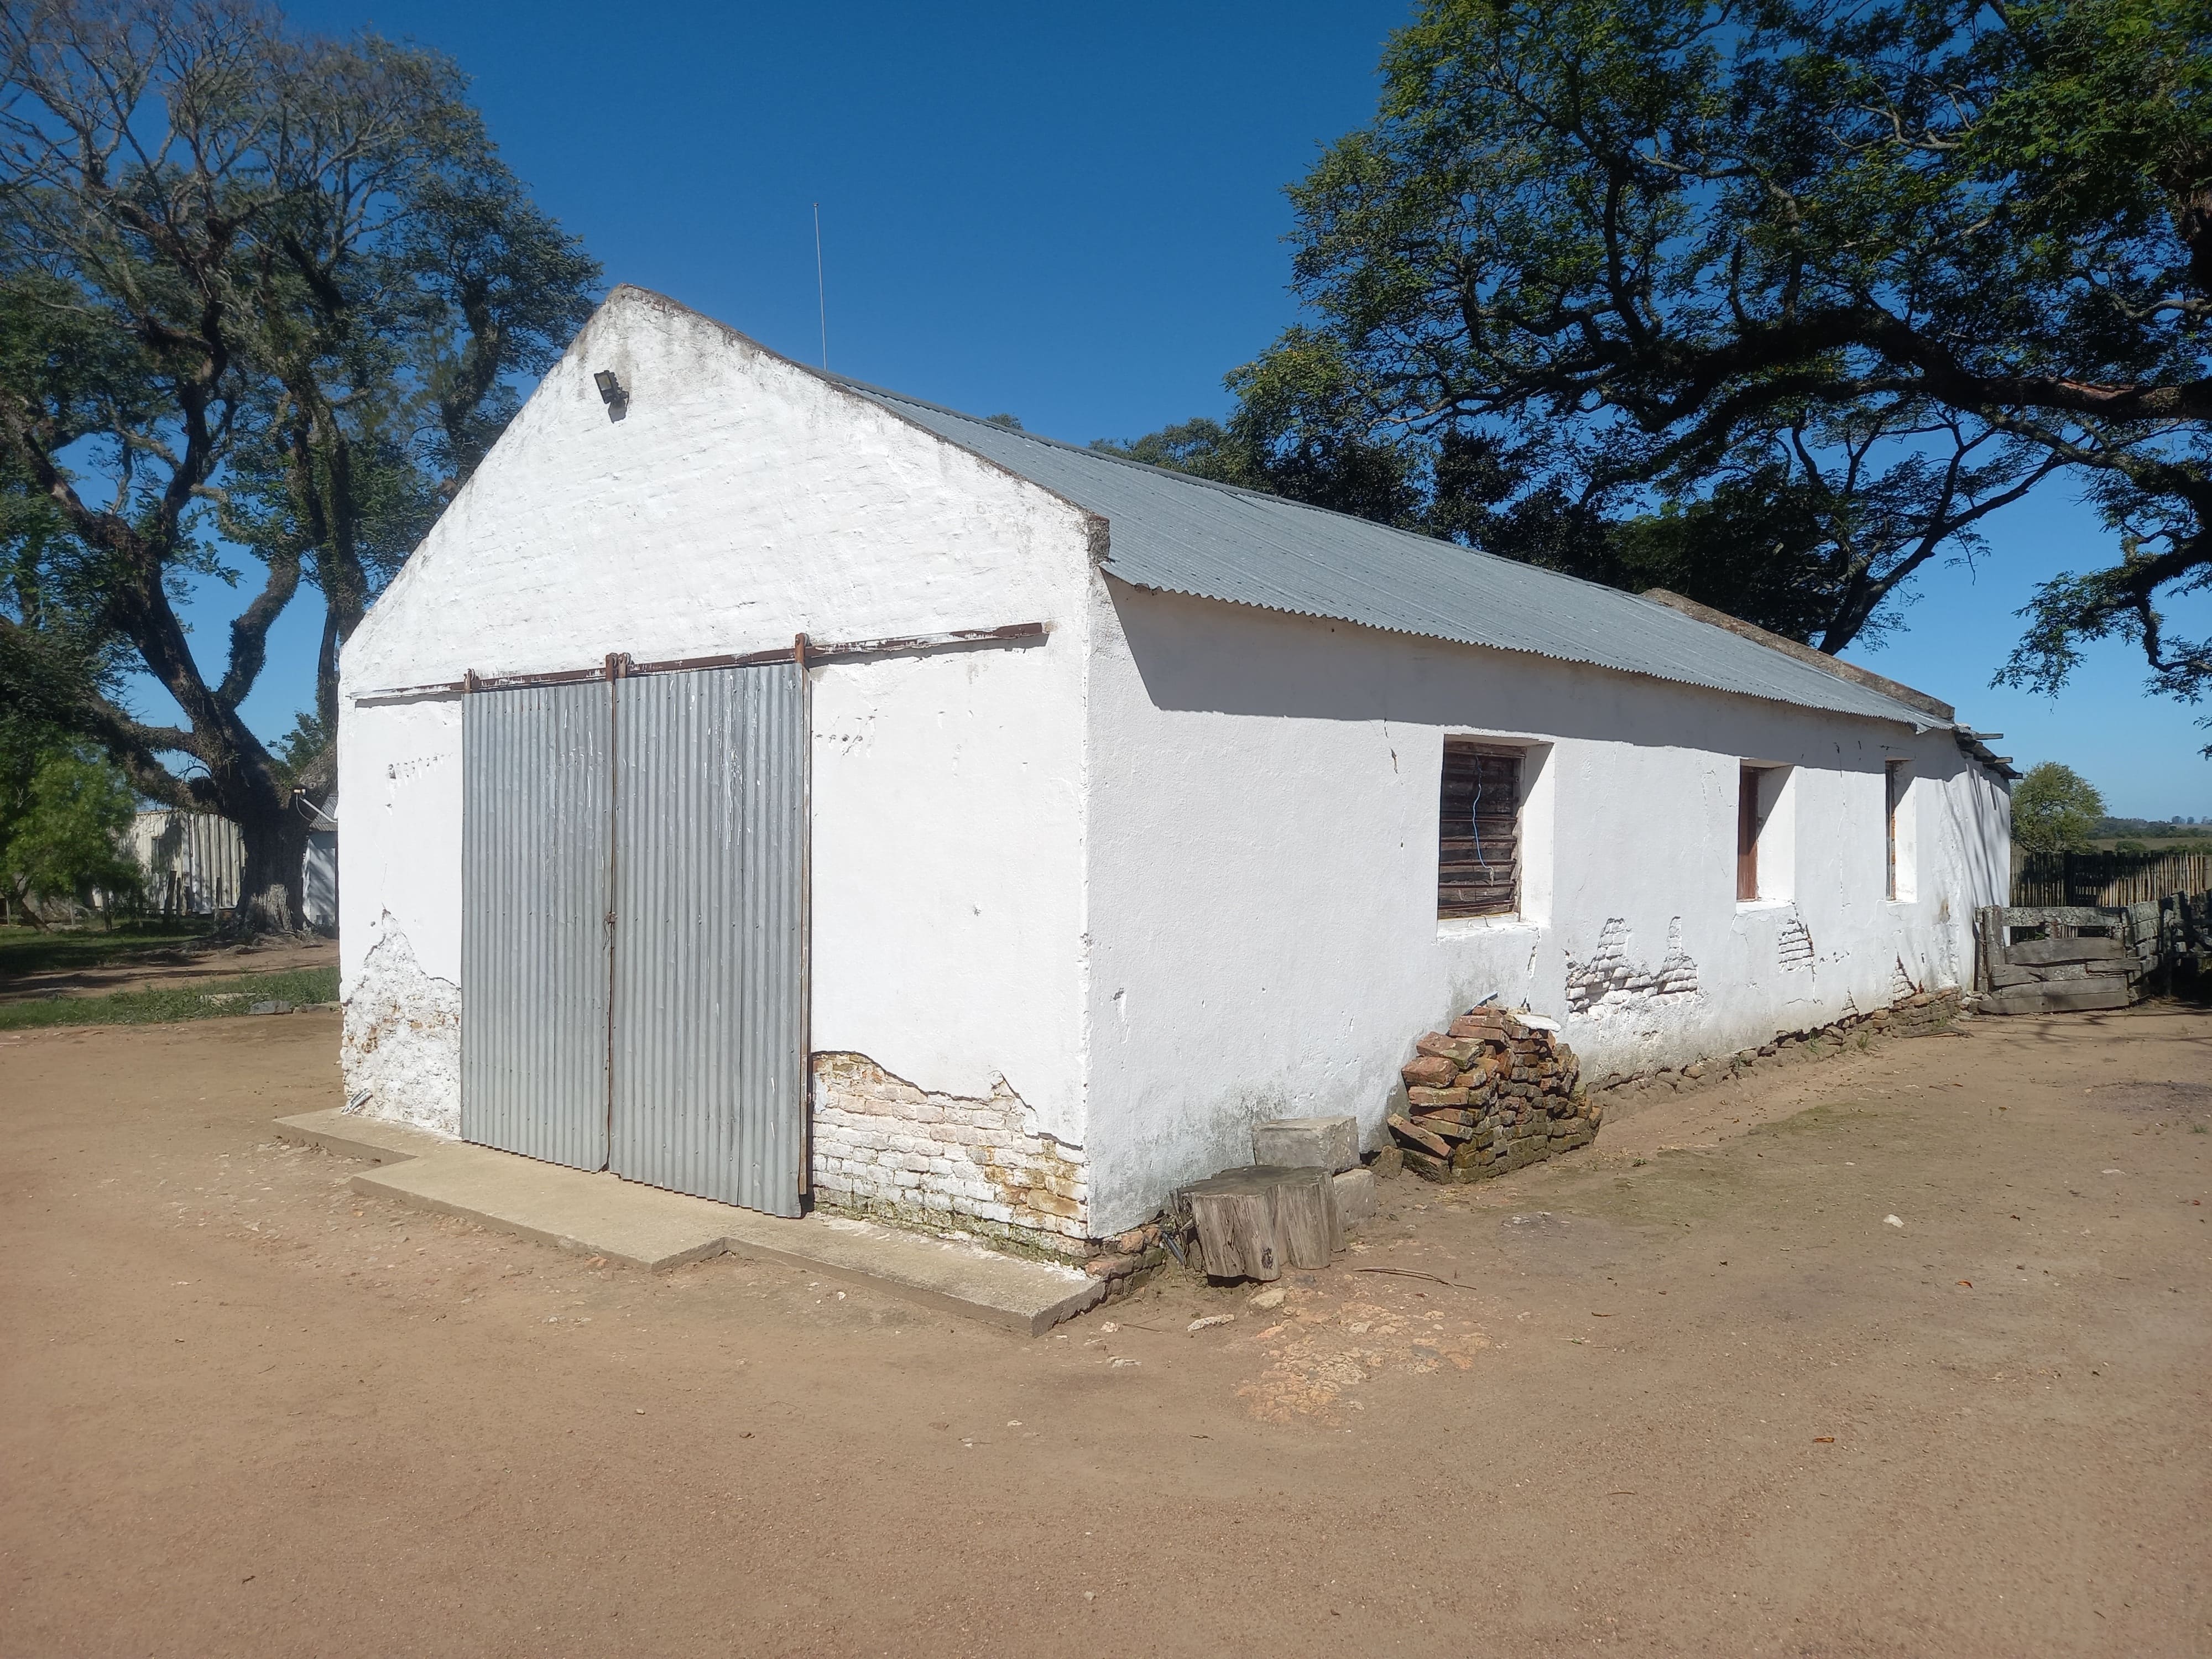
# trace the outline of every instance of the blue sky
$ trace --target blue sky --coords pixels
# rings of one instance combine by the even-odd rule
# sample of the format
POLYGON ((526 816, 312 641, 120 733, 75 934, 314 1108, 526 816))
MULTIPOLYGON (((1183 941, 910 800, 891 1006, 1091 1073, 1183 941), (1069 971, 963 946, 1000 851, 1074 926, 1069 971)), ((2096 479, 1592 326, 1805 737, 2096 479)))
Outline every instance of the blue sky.
MULTIPOLYGON (((811 204, 822 204, 831 368, 976 413, 1013 412, 1030 428, 1075 441, 1133 435, 1228 404, 1220 380, 1291 321, 1283 185, 1303 173, 1321 145, 1371 115, 1380 43, 1408 12, 1400 0, 1082 8, 1000 4, 806 7, 449 3, 316 3, 288 8, 298 27, 337 34, 368 26, 448 52, 474 76, 477 98, 512 166, 619 280, 657 289, 806 362, 820 357, 811 204)), ((2119 813, 2212 815, 2212 772, 2190 711, 2144 696, 2141 665, 2118 646, 2094 653, 2075 688, 2058 702, 1989 690, 2034 581, 2102 553, 2094 520, 2056 494, 2009 511, 1978 569, 1945 568, 1924 581, 1904 634, 1856 659, 1947 699, 2023 763, 2059 758, 2094 779, 2119 813)), ((269 667, 245 712, 273 738, 311 701, 316 622, 305 603, 277 624, 269 667)), ((240 597, 215 586, 192 611, 198 638, 216 652, 240 597)))

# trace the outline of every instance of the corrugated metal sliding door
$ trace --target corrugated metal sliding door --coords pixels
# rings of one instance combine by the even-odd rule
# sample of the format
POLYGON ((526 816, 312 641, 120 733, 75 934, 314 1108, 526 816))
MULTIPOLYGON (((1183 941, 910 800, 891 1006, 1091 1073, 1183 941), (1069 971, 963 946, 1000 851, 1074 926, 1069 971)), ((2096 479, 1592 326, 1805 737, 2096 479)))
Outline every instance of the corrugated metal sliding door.
POLYGON ((804 670, 795 663, 656 674, 619 681, 617 721, 615 1004, 611 1168, 628 1178, 783 1216, 799 1213, 806 1070, 805 886, 808 731, 804 670))
POLYGON ((608 904, 612 833, 610 685, 591 682, 474 693, 464 698, 461 1137, 467 1140, 588 1170, 606 1167, 610 966, 608 904))

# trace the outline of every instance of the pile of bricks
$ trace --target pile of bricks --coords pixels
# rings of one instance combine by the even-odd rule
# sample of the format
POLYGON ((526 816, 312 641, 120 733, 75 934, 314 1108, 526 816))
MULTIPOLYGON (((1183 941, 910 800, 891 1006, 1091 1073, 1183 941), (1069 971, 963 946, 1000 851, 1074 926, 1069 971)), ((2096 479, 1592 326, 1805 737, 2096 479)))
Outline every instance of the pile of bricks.
POLYGON ((1407 1086, 1407 1111, 1387 1118, 1407 1168, 1431 1181, 1464 1182, 1500 1175, 1592 1143, 1601 1121, 1603 1107, 1592 1104, 1580 1086, 1579 1062, 1549 1021, 1483 1006, 1454 1020, 1447 1032, 1428 1032, 1416 1042, 1417 1057, 1401 1070, 1407 1086))
POLYGON ((1838 1038, 1844 1029, 1863 1024, 1878 1035, 1901 1037, 1929 1036, 1949 1030, 1961 1011, 1961 993, 1955 988, 1930 992, 1917 992, 1900 1000, 1889 1009, 1877 1009, 1869 1015, 1845 1023, 1838 1028, 1838 1038))
POLYGON ((1188 1258, 1188 1223, 1164 1218, 1112 1238, 1096 1241, 1094 1252, 1083 1265, 1088 1276, 1107 1282, 1104 1300, 1113 1300, 1133 1292, 1151 1281, 1170 1260, 1171 1249, 1178 1261, 1188 1258))

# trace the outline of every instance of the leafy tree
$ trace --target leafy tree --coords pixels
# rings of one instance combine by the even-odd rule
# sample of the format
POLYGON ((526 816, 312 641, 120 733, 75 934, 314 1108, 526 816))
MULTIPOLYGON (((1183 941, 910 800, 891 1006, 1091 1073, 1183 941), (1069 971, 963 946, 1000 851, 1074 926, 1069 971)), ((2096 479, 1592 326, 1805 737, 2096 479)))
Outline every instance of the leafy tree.
POLYGON ((2028 854, 2048 854, 2081 847, 2087 843, 2105 811, 2101 796, 2094 785, 2064 764, 2045 761, 2030 768, 2012 790, 2012 835, 2014 844, 2028 854))
POLYGON ((1280 372, 1262 386, 1242 371, 1230 376, 1231 386, 1247 394, 1227 425, 1201 416, 1130 441, 1095 441, 1093 449, 1407 527, 1422 524, 1422 504, 1407 458, 1397 447, 1352 435, 1330 412, 1340 405, 1344 388, 1324 356, 1307 364, 1314 372, 1304 378, 1280 372))
POLYGON ((122 849, 121 838, 130 827, 136 808, 135 794, 119 769, 95 750, 82 748, 46 752, 22 776, 0 775, 0 877, 12 902, 33 925, 40 925, 37 904, 60 898, 89 903, 96 890, 112 898, 137 892, 142 873, 122 849))
POLYGON ((2212 644, 2172 635, 2171 601, 2212 585, 2212 0, 1431 0, 1386 48, 1377 118, 1332 146, 1295 187, 1294 283, 1310 318, 1230 380, 1239 405, 1227 428, 1262 447, 1255 477, 1290 456, 1365 447, 1395 455, 1427 529, 1607 581, 1668 586, 1833 652, 1893 624, 1913 574, 1934 557, 1977 555, 1987 515, 2061 475, 2099 507, 2117 544, 2110 564, 2044 586, 2004 678, 2056 690, 2090 638, 2122 635, 2143 648, 2158 688, 2191 700, 2212 684, 2212 644))
POLYGON ((452 62, 377 38, 303 41, 246 0, 28 0, 0 16, 0 533, 14 553, 15 588, 0 613, 0 696, 42 696, 62 728, 99 742, 149 796, 218 811, 240 823, 246 848, 242 911, 253 927, 296 927, 305 818, 287 809, 284 772, 238 714, 264 668, 269 628, 306 590, 323 612, 314 714, 324 733, 335 729, 338 646, 514 412, 516 377, 543 370, 584 318, 599 271, 501 164, 452 62), (197 659, 179 603, 189 576, 240 580, 238 555, 259 566, 259 590, 229 628, 219 673, 197 659), (114 693, 121 665, 151 673, 184 712, 180 727, 145 724, 114 693), (77 661, 75 677, 36 690, 40 664, 77 661))
POLYGON ((288 787, 295 788, 326 787, 328 781, 321 777, 321 765, 331 750, 335 732, 313 712, 302 711, 296 715, 293 727, 276 744, 273 761, 278 777, 288 787))

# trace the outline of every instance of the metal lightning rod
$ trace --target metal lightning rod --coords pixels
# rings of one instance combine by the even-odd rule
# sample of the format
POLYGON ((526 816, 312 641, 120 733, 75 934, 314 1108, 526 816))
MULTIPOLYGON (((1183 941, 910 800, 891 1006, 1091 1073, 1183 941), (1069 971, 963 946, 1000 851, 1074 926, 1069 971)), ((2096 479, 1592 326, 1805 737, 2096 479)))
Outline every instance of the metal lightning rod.
POLYGON ((827 371, 826 287, 824 279, 820 225, 819 203, 816 202, 813 206, 817 269, 817 298, 820 313, 821 342, 821 365, 827 371))

